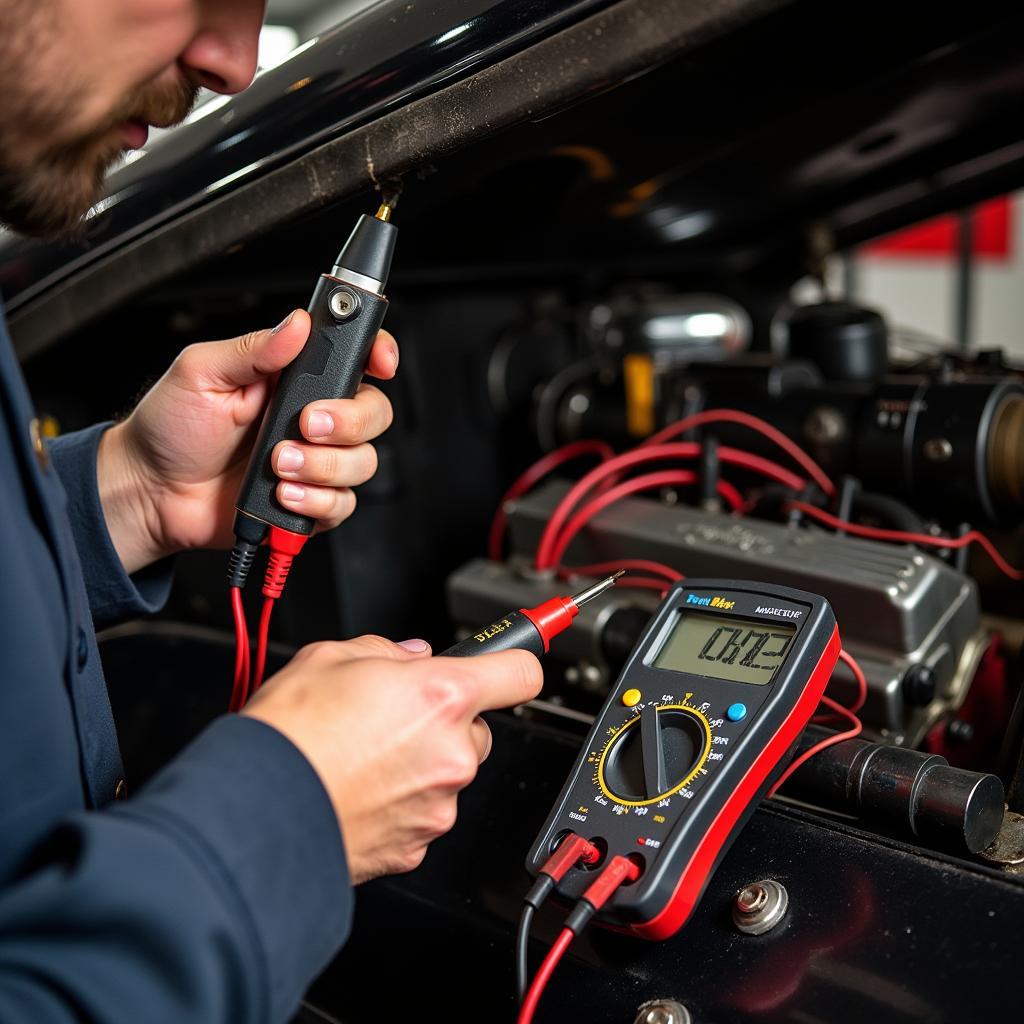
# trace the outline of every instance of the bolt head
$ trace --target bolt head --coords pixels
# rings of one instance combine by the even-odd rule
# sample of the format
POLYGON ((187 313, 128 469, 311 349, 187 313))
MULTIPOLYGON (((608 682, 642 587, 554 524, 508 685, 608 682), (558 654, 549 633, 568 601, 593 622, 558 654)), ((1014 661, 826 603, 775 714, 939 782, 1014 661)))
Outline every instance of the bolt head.
POLYGON ((736 897, 736 907, 742 914, 751 914, 755 913, 764 907, 768 900, 768 893, 764 886, 757 884, 752 884, 739 891, 736 897))
POLYGON ((768 879, 748 884, 736 894, 733 905, 732 917, 736 928, 747 935, 761 935, 775 927, 782 921, 788 908, 788 894, 784 886, 772 879, 768 879))
POLYGON ((685 1006, 673 999, 667 997, 647 1002, 640 1006, 637 1014, 634 1020, 634 1024, 692 1024, 692 1017, 685 1006))
POLYGON ((926 440, 923 446, 923 454, 928 461, 939 463, 947 461, 953 456, 953 447, 951 443, 948 439, 941 437, 935 437, 926 440))

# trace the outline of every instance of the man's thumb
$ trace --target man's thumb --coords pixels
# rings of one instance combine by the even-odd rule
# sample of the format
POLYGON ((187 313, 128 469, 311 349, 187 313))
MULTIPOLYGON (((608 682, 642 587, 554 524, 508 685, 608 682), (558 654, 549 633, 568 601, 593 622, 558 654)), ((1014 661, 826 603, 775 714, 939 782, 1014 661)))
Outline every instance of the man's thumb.
POLYGON ((408 640, 397 643, 377 635, 364 635, 343 641, 326 641, 312 646, 309 650, 320 648, 333 657, 343 661, 370 658, 382 658, 399 661, 413 661, 432 654, 428 643, 421 640, 408 640))
POLYGON ((311 322, 308 313, 303 310, 294 310, 275 328, 256 331, 231 339, 194 346, 193 367, 214 387, 230 390, 254 383, 281 370, 299 354, 308 338, 311 322))

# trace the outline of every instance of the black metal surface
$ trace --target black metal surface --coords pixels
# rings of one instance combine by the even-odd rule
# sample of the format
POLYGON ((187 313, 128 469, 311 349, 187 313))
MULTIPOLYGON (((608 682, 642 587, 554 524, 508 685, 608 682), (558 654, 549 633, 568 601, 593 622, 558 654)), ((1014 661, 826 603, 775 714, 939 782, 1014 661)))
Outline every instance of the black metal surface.
MULTIPOLYGON (((0 258, 7 293, 19 292, 13 334, 23 353, 39 347, 119 301, 244 244, 235 267, 246 274, 289 246, 308 248, 318 228, 296 220, 388 177, 407 175, 402 220, 421 243, 409 245, 402 267, 424 279, 458 281, 512 272, 542 280, 604 267, 612 258, 629 275, 688 272, 694 286, 788 284, 809 266, 812 238, 831 240, 841 248, 937 212, 1015 187, 1024 181, 1024 144, 1019 141, 1024 85, 1016 44, 1024 24, 1024 11, 988 0, 964 6, 816 3, 811 0, 718 0, 698 5, 680 0, 623 0, 595 10, 578 4, 510 38, 519 51, 486 49, 469 78, 445 49, 429 50, 427 95, 411 90, 375 106, 367 96, 356 118, 295 159, 280 121, 258 115, 249 127, 260 146, 292 162, 245 165, 237 152, 225 175, 158 228, 141 214, 114 231, 111 218, 130 196, 98 215, 80 262, 20 249, 0 258), (69 277, 43 297, 44 274, 32 261, 44 258, 69 277)), ((499 5, 478 27, 497 48, 506 5, 499 5)), ((278 87, 302 70, 305 53, 271 74, 278 87)), ((143 209, 160 203, 148 180, 131 186, 143 209)), ((417 65, 415 44, 393 59, 417 65)))
MULTIPOLYGON (((593 928, 574 944, 542 999, 537 1022, 591 1021, 630 1024, 640 1002, 671 995, 689 1007, 697 1023, 785 1022, 964 1024, 1005 1015, 1008 993, 1018 980, 1017 922, 1024 909, 1024 884, 989 868, 919 851, 790 809, 770 804, 757 811, 720 866, 690 923, 668 942, 650 943, 593 928), (732 897, 741 886, 761 878, 775 878, 788 888, 791 905, 784 923, 763 937, 741 936, 729 920, 732 897)), ((521 858, 576 755, 576 743, 547 729, 501 714, 490 718, 495 745, 477 780, 460 799, 460 818, 453 832, 433 845, 423 866, 411 875, 373 882, 359 889, 354 930, 343 953, 314 985, 309 1002, 347 1021, 379 1019, 382 1003, 393 1007, 396 985, 423 1015, 451 1021, 514 1020, 513 944, 521 900, 529 885, 521 858)), ((533 969, 561 923, 561 914, 549 905, 539 915, 532 947, 533 969)))
POLYGON ((477 71, 606 4, 610 0, 447 0, 443 3, 408 3, 403 0, 385 0, 371 5, 321 36, 286 62, 260 76, 249 88, 226 104, 215 103, 208 115, 179 128, 144 155, 111 176, 105 201, 82 238, 59 244, 42 245, 9 237, 0 240, 0 288, 11 309, 57 278, 171 217, 222 195, 397 105, 477 71))

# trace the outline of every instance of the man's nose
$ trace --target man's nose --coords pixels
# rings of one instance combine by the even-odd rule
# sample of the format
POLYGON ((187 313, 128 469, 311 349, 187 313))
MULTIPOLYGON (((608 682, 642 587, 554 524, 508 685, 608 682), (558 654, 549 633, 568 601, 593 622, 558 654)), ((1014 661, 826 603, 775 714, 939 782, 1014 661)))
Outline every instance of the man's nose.
POLYGON ((264 12, 264 0, 204 0, 201 27, 179 57, 179 64, 188 80, 195 84, 220 93, 238 93, 251 83, 257 69, 258 43, 264 12))

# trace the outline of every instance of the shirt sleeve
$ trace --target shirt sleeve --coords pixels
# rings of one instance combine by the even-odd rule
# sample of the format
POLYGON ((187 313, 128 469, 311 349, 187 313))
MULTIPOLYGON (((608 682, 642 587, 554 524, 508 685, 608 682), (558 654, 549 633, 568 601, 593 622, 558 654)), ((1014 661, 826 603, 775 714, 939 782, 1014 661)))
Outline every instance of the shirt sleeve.
POLYGON ((330 800, 312 766, 291 742, 267 724, 240 715, 220 718, 132 799, 102 811, 74 813, 45 842, 19 880, 0 891, 0 1019, 9 1024, 70 1024, 77 1021, 213 1024, 282 1024, 293 1015, 305 990, 344 941, 350 928, 353 900, 340 831, 330 800))
POLYGON ((106 422, 48 441, 48 451, 68 497, 68 514, 85 581, 91 613, 97 630, 131 618, 159 611, 167 601, 173 578, 173 558, 164 559, 130 576, 126 573, 110 537, 100 500, 97 479, 97 453, 101 436, 113 423, 106 422))

